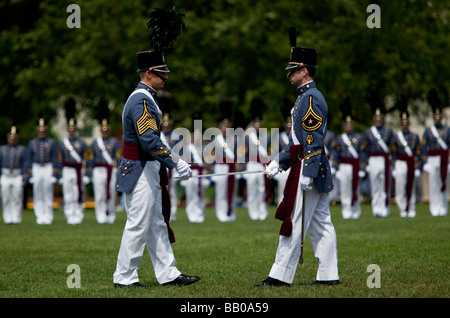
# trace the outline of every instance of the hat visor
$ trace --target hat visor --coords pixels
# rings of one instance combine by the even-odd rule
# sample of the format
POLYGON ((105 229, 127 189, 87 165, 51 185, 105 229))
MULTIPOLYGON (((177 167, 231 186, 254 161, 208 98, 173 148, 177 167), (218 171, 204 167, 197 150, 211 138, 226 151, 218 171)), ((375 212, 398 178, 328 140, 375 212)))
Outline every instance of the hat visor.
POLYGON ((170 72, 170 71, 167 67, 166 65, 159 65, 161 66, 156 66, 149 68, 150 71, 163 72, 170 72))
POLYGON ((296 62, 290 62, 286 68, 286 70, 287 70, 299 67, 318 68, 317 67, 316 65, 302 63, 296 62))
POLYGON ((157 66, 146 68, 141 68, 137 69, 138 74, 140 72, 152 71, 161 72, 170 72, 166 65, 159 65, 161 66, 157 66))
POLYGON ((301 65, 297 64, 289 63, 287 67, 286 66, 285 70, 290 70, 298 67, 301 65))

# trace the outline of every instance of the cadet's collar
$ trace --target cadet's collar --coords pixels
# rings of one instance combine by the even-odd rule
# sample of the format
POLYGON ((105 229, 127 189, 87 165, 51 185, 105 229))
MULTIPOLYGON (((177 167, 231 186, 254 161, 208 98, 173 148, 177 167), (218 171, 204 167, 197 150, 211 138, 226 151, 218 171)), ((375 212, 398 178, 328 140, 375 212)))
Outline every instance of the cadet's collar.
POLYGON ((306 83, 299 87, 298 88, 297 90, 299 94, 301 94, 307 91, 308 89, 316 87, 315 86, 315 85, 314 81, 310 81, 306 83))
POLYGON ((138 88, 143 88, 147 90, 152 96, 156 96, 157 92, 153 88, 141 81, 138 86, 138 88))

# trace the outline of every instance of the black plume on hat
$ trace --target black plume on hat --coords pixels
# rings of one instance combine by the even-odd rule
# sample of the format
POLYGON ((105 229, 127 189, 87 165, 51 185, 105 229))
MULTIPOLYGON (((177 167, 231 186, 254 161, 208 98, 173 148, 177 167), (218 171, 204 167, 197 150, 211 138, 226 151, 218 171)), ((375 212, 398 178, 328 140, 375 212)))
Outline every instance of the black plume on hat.
POLYGON ((266 106, 264 102, 261 98, 257 97, 251 101, 251 112, 252 118, 253 120, 257 119, 262 120, 263 114, 265 110, 266 106))
POLYGON ((442 107, 442 105, 436 89, 431 89, 427 95, 427 99, 434 113, 438 110, 440 111, 442 107))
POLYGON ((98 104, 96 110, 96 118, 101 124, 102 122, 102 121, 106 119, 108 122, 109 120, 110 114, 110 110, 108 106, 108 102, 106 100, 102 99, 101 99, 98 104))
POLYGON ((291 47, 296 47, 297 39, 296 28, 292 26, 288 29, 289 38, 291 47))
POLYGON ((352 120, 352 108, 351 101, 350 97, 348 97, 344 99, 340 106, 343 118, 343 121, 348 121, 348 119, 352 120))
POLYGON ((171 11, 164 9, 160 9, 158 8, 150 13, 150 19, 147 24, 148 29, 153 29, 148 37, 148 41, 153 48, 164 55, 171 53, 173 48, 173 42, 177 39, 181 32, 181 29, 185 29, 185 24, 182 19, 185 15, 176 13, 174 7, 171 11))
POLYGON ((233 108, 233 101, 230 99, 225 98, 219 101, 219 116, 218 121, 221 122, 227 121, 229 124, 232 120, 233 108))
POLYGON ((283 117, 284 121, 285 119, 291 116, 291 111, 293 107, 293 104, 291 100, 287 97, 285 97, 282 101, 280 107, 281 105, 281 110, 283 117))
POLYGON ((408 100, 407 99, 403 94, 399 99, 396 104, 396 108, 399 110, 401 119, 406 119, 409 118, 409 113, 407 109, 408 104, 408 100), (404 118, 404 113, 406 117, 407 118, 404 118))
POLYGON ((370 106, 373 114, 376 114, 376 111, 379 110, 381 114, 385 114, 385 109, 383 101, 377 89, 370 89, 366 95, 366 99, 370 106))
POLYGON ((66 118, 68 122, 68 124, 71 119, 75 122, 76 105, 76 101, 72 98, 69 98, 65 103, 64 105, 65 113, 66 118))

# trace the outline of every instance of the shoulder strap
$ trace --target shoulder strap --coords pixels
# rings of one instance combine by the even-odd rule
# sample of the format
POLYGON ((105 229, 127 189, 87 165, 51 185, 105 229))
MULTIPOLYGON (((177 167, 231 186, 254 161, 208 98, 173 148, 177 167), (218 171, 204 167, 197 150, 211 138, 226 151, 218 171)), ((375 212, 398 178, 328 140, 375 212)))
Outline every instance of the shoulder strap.
POLYGON ((372 126, 371 129, 371 131, 374 136, 377 140, 378 143, 385 153, 388 153, 389 151, 389 149, 379 133, 377 128, 374 126, 372 126))
POLYGON ((65 146, 69 152, 69 153, 72 157, 77 163, 81 163, 82 161, 81 157, 79 155, 75 150, 67 137, 63 141, 63 142, 65 146))
POLYGON ((347 134, 348 133, 343 133, 342 136, 342 138, 352 156, 356 159, 360 157, 359 156, 350 139, 347 134))
POLYGON ((401 144, 404 146, 405 151, 409 157, 413 155, 413 153, 406 140, 402 131, 398 131, 397 135, 399 139, 401 144))

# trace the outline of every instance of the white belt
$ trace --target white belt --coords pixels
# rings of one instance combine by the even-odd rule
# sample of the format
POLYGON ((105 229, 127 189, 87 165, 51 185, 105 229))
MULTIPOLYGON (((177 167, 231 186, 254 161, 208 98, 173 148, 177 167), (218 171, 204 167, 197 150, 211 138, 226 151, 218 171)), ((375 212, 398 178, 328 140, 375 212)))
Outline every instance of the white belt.
POLYGON ((2 168, 1 170, 3 175, 10 177, 16 177, 21 175, 21 169, 16 169, 2 168))
POLYGON ((32 168, 37 167, 51 167, 52 165, 52 163, 39 163, 33 162, 32 166, 34 167, 32 168))

